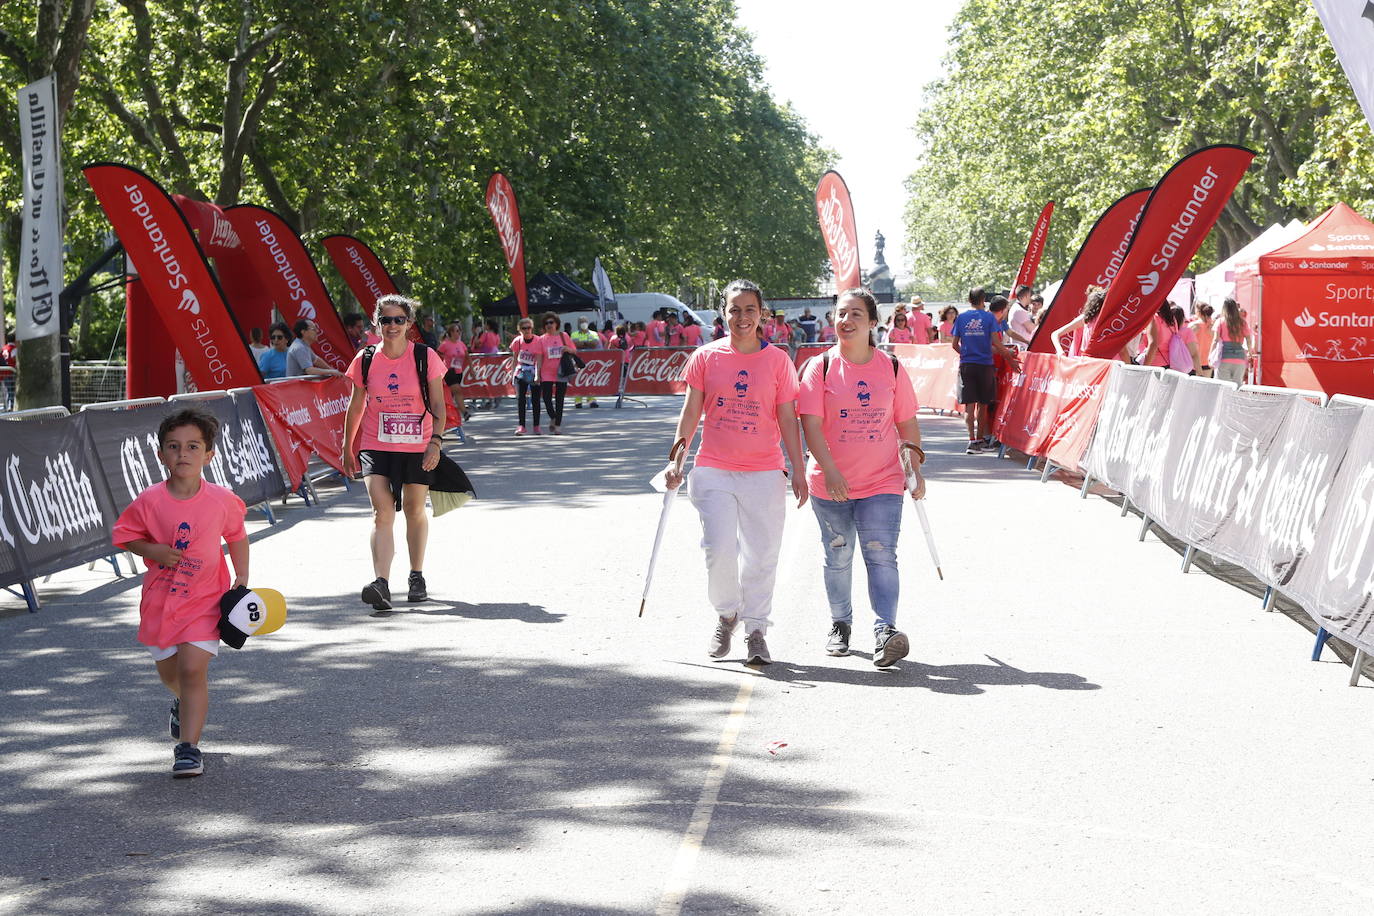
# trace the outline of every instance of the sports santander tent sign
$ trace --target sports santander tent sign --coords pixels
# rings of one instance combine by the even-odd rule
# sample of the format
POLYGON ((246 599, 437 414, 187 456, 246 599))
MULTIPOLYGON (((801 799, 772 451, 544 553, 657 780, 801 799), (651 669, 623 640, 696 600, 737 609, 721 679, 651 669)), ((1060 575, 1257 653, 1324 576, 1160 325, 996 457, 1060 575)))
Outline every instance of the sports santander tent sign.
POLYGON ((1314 221, 1304 235, 1258 259, 1262 283, 1261 318, 1261 382, 1268 384, 1374 397, 1374 224, 1340 202, 1314 221))

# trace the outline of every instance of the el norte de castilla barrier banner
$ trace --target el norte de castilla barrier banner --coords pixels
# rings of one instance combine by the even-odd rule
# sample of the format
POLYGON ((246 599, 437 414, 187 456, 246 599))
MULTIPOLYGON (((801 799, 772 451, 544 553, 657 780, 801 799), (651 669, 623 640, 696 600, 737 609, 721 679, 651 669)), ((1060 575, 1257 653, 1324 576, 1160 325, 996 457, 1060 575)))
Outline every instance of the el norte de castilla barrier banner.
POLYGON ((1124 495, 1165 530, 1202 551, 1245 568, 1260 581, 1287 594, 1327 631, 1368 652, 1374 652, 1374 407, 1339 403, 1319 407, 1300 395, 1243 390, 1212 380, 1115 364, 1110 373, 1091 444, 1082 462, 1086 473, 1124 495))

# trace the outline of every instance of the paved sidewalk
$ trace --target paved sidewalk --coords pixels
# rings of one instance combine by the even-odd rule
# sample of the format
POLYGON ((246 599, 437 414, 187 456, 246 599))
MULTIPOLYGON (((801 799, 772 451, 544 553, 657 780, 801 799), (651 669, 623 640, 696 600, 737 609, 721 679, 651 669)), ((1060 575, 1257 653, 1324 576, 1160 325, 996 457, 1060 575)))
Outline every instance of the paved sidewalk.
POLYGON ((54 577, 41 612, 0 617, 0 913, 870 913, 1369 912, 1374 905, 1373 689, 1348 689, 1344 664, 1308 662, 1311 635, 1282 614, 1263 614, 1257 597, 1200 571, 1181 576, 1178 555, 1099 495, 1082 501, 1064 481, 1044 484, 1015 461, 962 454, 962 421, 926 415, 931 513, 947 581, 937 581, 911 510, 902 536, 902 626, 912 634, 913 657, 885 672, 871 666, 863 572, 856 573, 856 654, 835 660, 821 652, 827 629, 817 527, 810 507, 789 513, 770 645, 778 662, 759 671, 704 655, 711 626, 694 510, 679 499, 645 618, 635 616, 660 499, 646 484, 667 450, 679 401, 661 397, 647 408, 568 410, 567 436, 513 439, 511 410, 474 416, 470 445, 451 450, 478 485, 480 500, 433 523, 427 573, 434 600, 376 617, 356 597, 370 574, 363 492, 332 490, 321 509, 290 509, 276 531, 254 521, 253 581, 287 593, 291 614, 286 627, 214 662, 204 778, 172 781, 165 698, 145 651, 135 644, 138 582, 82 569, 54 577))

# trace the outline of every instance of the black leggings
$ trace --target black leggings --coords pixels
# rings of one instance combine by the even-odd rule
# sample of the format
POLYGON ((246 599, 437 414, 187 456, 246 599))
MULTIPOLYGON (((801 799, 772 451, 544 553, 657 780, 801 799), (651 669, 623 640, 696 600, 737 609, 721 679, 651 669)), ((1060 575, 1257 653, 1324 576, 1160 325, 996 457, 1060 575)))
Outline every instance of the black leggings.
POLYGON ((568 383, 563 381, 543 382, 541 386, 544 403, 552 425, 560 426, 563 418, 564 404, 568 383))
POLYGON ((530 382, 517 378, 518 420, 520 426, 526 426, 526 403, 527 393, 533 408, 533 425, 538 426, 540 422, 540 383, 536 381, 530 382))

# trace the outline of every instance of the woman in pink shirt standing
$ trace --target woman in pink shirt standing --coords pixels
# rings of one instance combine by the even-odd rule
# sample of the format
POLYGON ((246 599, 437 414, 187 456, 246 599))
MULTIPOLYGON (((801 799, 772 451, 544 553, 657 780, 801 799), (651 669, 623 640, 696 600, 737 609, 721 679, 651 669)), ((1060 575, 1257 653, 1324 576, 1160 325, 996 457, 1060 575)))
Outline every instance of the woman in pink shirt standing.
POLYGON ((468 419, 462 388, 462 376, 464 371, 468 349, 461 336, 461 325, 452 322, 447 328, 445 334, 437 349, 447 368, 444 380, 452 395, 460 416, 464 422, 468 419))
MULTIPOLYGON (((809 495, 802 472, 803 458, 795 408, 799 383, 788 352, 759 338, 766 307, 760 289, 750 280, 734 280, 724 290, 725 316, 731 336, 698 348, 686 365, 687 392, 674 440, 688 450, 703 415, 702 439, 691 474, 690 497, 700 516, 708 578, 708 597, 719 619, 707 651, 714 658, 724 657, 730 650, 732 634, 742 620, 747 637, 747 662, 755 665, 771 662, 765 636, 770 623, 772 596, 785 516, 787 483, 783 447, 794 471, 790 485, 800 507, 809 495)), ((663 474, 667 486, 675 490, 684 479, 671 461, 663 474)))
POLYGON ((361 590, 362 601, 381 611, 392 607, 388 579, 395 552, 393 527, 397 511, 404 511, 411 572, 408 581, 408 601, 417 602, 427 599, 427 587, 422 571, 429 529, 425 506, 434 471, 439 463, 444 418, 443 379, 447 369, 442 358, 431 349, 426 361, 426 380, 418 377, 415 349, 425 344, 409 342, 407 336, 419 306, 415 301, 393 293, 377 299, 374 317, 383 342, 375 348, 366 348, 358 353, 345 374, 354 384, 346 414, 343 455, 344 474, 352 478, 360 469, 365 479, 375 522, 370 544, 376 578, 361 590), (428 410, 421 385, 428 388, 428 410), (362 369, 367 362, 366 379, 362 369))
POLYGON ((552 312, 546 312, 542 319, 544 333, 541 337, 543 356, 540 368, 540 386, 545 408, 550 420, 552 435, 560 435, 568 380, 561 375, 561 362, 564 352, 575 352, 577 348, 570 335, 560 329, 558 316, 552 312))
POLYGON ((693 347, 699 347, 702 343, 702 329, 691 314, 686 314, 683 318, 681 331, 682 345, 693 347))
POLYGON ((869 599, 876 617, 873 665, 886 668, 909 653, 909 639, 894 626, 900 585, 895 551, 900 529, 905 483, 899 449, 912 450, 915 473, 913 500, 924 496, 925 486, 918 467, 923 456, 913 383, 894 357, 875 349, 871 336, 878 322, 878 304, 870 292, 855 288, 841 294, 836 305, 838 345, 804 365, 798 406, 811 455, 807 476, 813 510, 818 520, 825 554, 824 580, 832 623, 825 651, 832 656, 848 655, 852 624, 851 583, 855 544, 860 545, 868 579, 869 599))
POLYGON ((893 315, 893 326, 887 336, 887 343, 896 344, 909 344, 917 342, 908 325, 909 321, 907 312, 899 312, 893 315))
POLYGON ((940 322, 938 330, 938 342, 952 342, 954 321, 958 315, 958 308, 954 306, 948 306, 940 312, 940 322))
POLYGON ((512 341, 509 348, 516 361, 515 379, 518 403, 518 424, 514 435, 521 436, 526 434, 527 401, 533 405, 533 435, 540 435, 542 431, 540 424, 540 370, 544 353, 542 339, 534 334, 534 325, 532 319, 527 317, 519 319, 518 334, 512 341))

